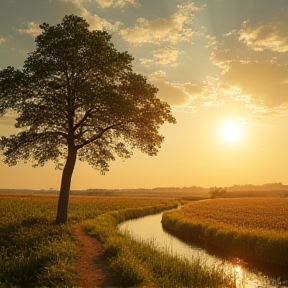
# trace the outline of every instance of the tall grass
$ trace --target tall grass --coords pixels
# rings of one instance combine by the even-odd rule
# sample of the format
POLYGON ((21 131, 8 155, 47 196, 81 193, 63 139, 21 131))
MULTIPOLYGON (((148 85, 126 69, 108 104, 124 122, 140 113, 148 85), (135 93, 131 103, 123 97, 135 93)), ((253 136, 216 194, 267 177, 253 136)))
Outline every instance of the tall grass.
POLYGON ((132 239, 127 235, 121 235, 116 230, 116 225, 122 221, 158 212, 164 208, 147 207, 142 209, 127 209, 120 211, 107 213, 92 220, 88 220, 84 222, 84 228, 89 235, 97 237, 104 243, 105 255, 110 259, 112 271, 117 275, 120 280, 122 287, 155 287, 160 288, 195 287, 199 288, 210 287, 227 287, 225 288, 235 287, 235 280, 232 276, 228 276, 218 267, 211 269, 206 268, 204 264, 197 260, 191 264, 186 260, 176 256, 169 256, 168 253, 157 251, 151 243, 138 242, 132 239))
POLYGON ((6 225, 5 227, 1 227, 0 234, 0 244, 1 248, 0 255, 0 287, 11 287, 11 285, 22 287, 31 287, 31 283, 38 283, 39 286, 64 287, 72 285, 75 272, 73 265, 73 260, 75 244, 74 244, 72 232, 69 226, 56 226, 52 224, 44 218, 30 218, 22 221, 23 223, 6 225))
MULTIPOLYGON (((0 193, 0 288, 17 287, 75 287, 74 280, 77 272, 74 266, 74 258, 76 241, 72 229, 70 225, 57 226, 53 224, 57 207, 57 196, 35 195, 23 194, 8 194, 0 193)), ((71 223, 93 218, 100 217, 105 213, 114 211, 112 215, 117 215, 119 210, 125 210, 128 218, 133 216, 127 207, 137 208, 148 206, 156 207, 160 205, 161 209, 175 201, 170 199, 148 198, 89 197, 80 197, 75 196, 70 198, 69 213, 69 218, 71 223)))
MULTIPOLYGON (((112 272, 118 276, 121 287, 154 288, 201 287, 221 287, 226 288, 235 287, 235 282, 233 276, 227 278, 221 268, 207 269, 204 264, 196 261, 192 266, 188 261, 175 256, 169 256, 152 248, 151 243, 139 243, 124 235, 119 234, 116 229, 117 225, 122 221, 160 212, 177 206, 178 202, 171 199, 149 198, 90 197, 78 197, 70 197, 69 218, 71 223, 83 221, 84 228, 89 234, 98 238, 103 243, 106 257, 110 259, 112 272)), ((0 194, 0 288, 17 287, 75 287, 74 281, 77 272, 74 266, 75 238, 70 225, 57 226, 53 225, 57 204, 57 197, 52 196, 20 195, 8 195, 0 194)))

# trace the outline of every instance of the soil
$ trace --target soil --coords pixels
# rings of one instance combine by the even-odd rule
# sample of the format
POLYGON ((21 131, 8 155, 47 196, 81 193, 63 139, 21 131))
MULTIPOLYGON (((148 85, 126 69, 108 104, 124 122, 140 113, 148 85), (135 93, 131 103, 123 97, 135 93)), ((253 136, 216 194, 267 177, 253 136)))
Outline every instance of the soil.
POLYGON ((84 231, 80 224, 75 224, 74 227, 75 235, 78 242, 77 246, 76 255, 76 267, 78 272, 78 276, 76 280, 78 286, 82 288, 114 288, 118 287, 116 279, 109 270, 109 265, 108 261, 103 254, 103 247, 101 243, 95 238, 88 236, 84 231))

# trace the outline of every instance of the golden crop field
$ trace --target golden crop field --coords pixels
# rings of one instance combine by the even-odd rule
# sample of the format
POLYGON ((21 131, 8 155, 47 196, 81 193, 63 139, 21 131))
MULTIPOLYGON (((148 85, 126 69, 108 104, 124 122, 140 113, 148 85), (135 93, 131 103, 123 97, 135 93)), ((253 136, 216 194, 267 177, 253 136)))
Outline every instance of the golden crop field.
MULTIPOLYGON (((58 197, 57 195, 33 194, 29 193, 0 193, 0 228, 1 225, 13 222, 20 222, 24 219, 35 218, 44 218, 50 221, 55 220, 56 216, 58 197)), ((68 220, 75 220, 79 221, 87 219, 91 219, 101 214, 111 211, 128 208, 134 208, 157 205, 166 204, 171 203, 171 199, 150 198, 132 197, 116 197, 94 196, 70 196, 69 201, 68 220)))
POLYGON ((189 218, 194 221, 204 223, 215 226, 219 226, 240 230, 256 231, 266 233, 276 233, 288 237, 288 198, 245 198, 243 199, 219 199, 196 202, 186 205, 182 209, 183 213, 189 218))
POLYGON ((166 230, 173 234, 186 240, 196 240, 208 244, 237 257, 275 264, 288 266, 288 198, 246 198, 234 199, 221 199, 205 200, 191 203, 184 206, 179 210, 164 212, 162 219, 162 223, 166 230))

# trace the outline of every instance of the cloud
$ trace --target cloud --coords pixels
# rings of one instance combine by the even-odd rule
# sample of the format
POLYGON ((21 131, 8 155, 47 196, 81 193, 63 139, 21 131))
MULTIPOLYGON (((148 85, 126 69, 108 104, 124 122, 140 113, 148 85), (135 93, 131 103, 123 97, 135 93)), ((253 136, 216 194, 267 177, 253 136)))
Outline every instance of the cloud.
POLYGON ((195 84, 191 83, 186 83, 184 86, 185 91, 188 93, 189 93, 190 96, 194 97, 198 95, 198 96, 202 94, 203 92, 203 87, 200 85, 195 84))
POLYGON ((200 83, 186 83, 182 84, 170 82, 165 79, 166 74, 162 69, 150 75, 148 79, 159 89, 157 96, 167 102, 172 106, 176 107, 179 112, 179 107, 188 113, 195 112, 196 106, 214 106, 216 107, 221 105, 225 102, 220 97, 223 93, 220 83, 218 78, 208 77, 200 83))
POLYGON ((149 75, 148 80, 156 86, 159 90, 157 94, 157 97, 161 98, 162 100, 167 102, 172 106, 180 106, 184 104, 188 101, 189 95, 186 93, 181 85, 174 83, 165 80, 166 74, 163 70, 159 70, 149 75))
POLYGON ((135 0, 95 0, 100 6, 102 8, 106 8, 110 7, 117 8, 122 8, 127 4, 131 4, 135 6, 136 4, 135 0))
POLYGON ((283 12, 277 20, 269 23, 261 23, 256 27, 252 27, 251 23, 247 21, 243 23, 243 27, 240 33, 239 40, 244 42, 250 47, 254 50, 258 51, 262 51, 268 49, 277 52, 288 52, 288 11, 283 12))
POLYGON ((217 50, 212 52, 211 59, 215 60, 215 63, 218 65, 222 63, 228 63, 235 59, 237 55, 236 51, 235 50, 231 50, 227 49, 228 50, 217 50))
POLYGON ((246 105, 246 107, 253 110, 253 114, 251 118, 250 116, 250 119, 247 119, 249 123, 261 123, 263 119, 279 117, 287 115, 287 107, 283 106, 275 107, 274 108, 260 107, 256 105, 250 104, 246 105))
POLYGON ((180 41, 190 41, 194 32, 189 26, 192 21, 194 17, 194 12, 201 9, 194 6, 194 3, 189 3, 185 5, 177 5, 178 10, 171 17, 167 19, 159 18, 155 20, 150 21, 144 18, 139 18, 136 25, 132 28, 123 29, 120 33, 125 40, 129 42, 138 44, 141 43, 149 43, 158 44, 163 41, 168 42, 174 44, 180 41))
POLYGON ((216 107, 223 105, 224 102, 223 95, 224 97, 223 88, 219 79, 220 78, 207 76, 200 84, 197 84, 201 87, 202 91, 200 97, 197 97, 197 101, 198 101, 200 106, 209 107, 213 106, 216 107))
POLYGON ((40 28, 38 23, 30 22, 26 22, 26 24, 24 24, 28 27, 23 29, 18 29, 17 31, 21 34, 27 34, 32 36, 35 37, 42 33, 42 29, 40 28))
MULTIPOLYGON (((221 68, 221 72, 217 89, 214 84, 209 86, 215 91, 214 96, 218 92, 219 98, 226 102, 229 98, 239 103, 239 101, 253 114, 249 122, 254 121, 261 122, 263 118, 281 116, 285 111, 284 106, 287 114, 288 94, 288 65, 279 62, 274 58, 275 54, 267 52, 284 52, 288 47, 288 36, 283 34, 288 33, 288 21, 280 18, 279 17, 277 21, 259 25, 252 27, 249 22, 244 23, 240 31, 233 30, 216 40, 213 37, 213 42, 214 48, 210 58, 217 67, 221 68)), ((206 90, 209 85, 206 85, 206 90)))
POLYGON ((162 65, 173 64, 173 66, 177 65, 177 63, 175 63, 177 60, 181 52, 173 48, 169 47, 167 47, 167 48, 155 50, 153 53, 154 59, 156 59, 156 65, 162 65))
POLYGON ((178 65, 177 61, 180 54, 184 52, 182 52, 177 50, 171 47, 167 47, 159 49, 158 49, 152 52, 153 56, 153 59, 149 59, 143 58, 140 59, 142 65, 143 65, 148 68, 150 68, 151 64, 156 65, 168 65, 174 67, 176 67, 178 65))
POLYGON ((151 68, 151 64, 155 64, 153 59, 141 58, 140 57, 140 61, 143 66, 147 68, 151 68))
POLYGON ((217 107, 223 104, 224 103, 223 96, 224 95, 223 91, 223 87, 220 82, 218 78, 211 77, 207 76, 206 79, 205 79, 198 83, 197 84, 193 83, 186 83, 182 86, 185 90, 185 92, 189 94, 190 98, 194 103, 197 106, 206 106, 204 107, 212 106, 217 107))
POLYGON ((236 30, 231 30, 231 31, 227 33, 222 35, 222 37, 218 39, 213 41, 213 44, 210 44, 210 46, 214 46, 210 58, 214 64, 215 65, 219 67, 224 71, 221 72, 223 72, 228 70, 229 66, 228 64, 232 61, 236 59, 242 58, 246 59, 247 58, 249 54, 247 50, 247 46, 241 42, 240 42, 238 38, 239 36, 236 30))
MULTIPOLYGON (((88 10, 84 8, 79 4, 76 4, 79 6, 80 10, 80 16, 84 18, 89 24, 89 29, 92 30, 102 30, 104 29, 108 31, 117 31, 119 27, 122 23, 118 21, 117 21, 113 24, 100 17, 96 14, 91 14, 88 10)), ((35 37, 42 33, 42 29, 39 26, 39 24, 32 22, 27 22, 27 28, 23 29, 18 29, 17 31, 21 34, 27 34, 32 36, 35 37)), ((0 42, 1 40, 3 38, 0 38, 0 42)))
MULTIPOLYGON (((131 4, 135 6, 137 5, 136 0, 93 0, 94 3, 95 2, 99 4, 100 8, 122 8, 127 4, 131 4)), ((69 2, 77 4, 84 2, 92 2, 91 0, 59 0, 62 2, 69 2)))
POLYGON ((206 39, 208 42, 208 43, 205 48, 213 47, 217 45, 218 43, 218 42, 217 38, 210 35, 206 35, 206 39))
POLYGON ((211 59, 215 65, 222 69, 223 74, 224 72, 229 70, 229 63, 234 60, 236 59, 237 55, 236 51, 227 49, 228 50, 219 50, 217 49, 211 53, 211 59))
POLYGON ((255 61, 240 61, 234 60, 229 65, 228 71, 224 74, 223 79, 228 85, 240 88, 242 94, 247 95, 250 99, 251 104, 256 104, 254 105, 270 108, 274 108, 288 103, 288 65, 280 65, 274 62, 268 61, 263 61, 259 62, 255 61))
POLYGON ((159 89, 159 91, 157 95, 159 97, 163 100, 169 103, 170 105, 175 106, 179 106, 185 104, 188 100, 188 95, 183 91, 182 87, 174 83, 173 83, 166 81, 161 80, 157 80, 155 81, 154 82, 155 86, 159 89))
MULTIPOLYGON (((77 10, 79 10, 78 15, 82 17, 88 22, 90 26, 89 27, 90 30, 99 30, 116 31, 118 30, 120 25, 122 25, 121 21, 117 21, 113 24, 105 19, 100 17, 96 14, 93 14, 86 9, 83 5, 82 2, 91 2, 91 0, 60 0, 58 1, 72 3, 77 10)), ((100 6, 100 2, 101 3, 107 7, 110 7, 112 4, 112 7, 119 7, 122 5, 124 5, 129 2, 130 3, 134 2, 134 0, 95 0, 100 6)))
POLYGON ((2 37, 0 37, 0 45, 6 42, 8 40, 2 37))
POLYGON ((117 31, 119 27, 122 23, 118 21, 117 21, 113 24, 112 24, 104 19, 100 18, 97 14, 92 14, 86 9, 82 7, 80 7, 81 9, 81 17, 82 17, 88 22, 90 26, 89 29, 92 30, 100 30, 104 29, 110 31, 117 31))

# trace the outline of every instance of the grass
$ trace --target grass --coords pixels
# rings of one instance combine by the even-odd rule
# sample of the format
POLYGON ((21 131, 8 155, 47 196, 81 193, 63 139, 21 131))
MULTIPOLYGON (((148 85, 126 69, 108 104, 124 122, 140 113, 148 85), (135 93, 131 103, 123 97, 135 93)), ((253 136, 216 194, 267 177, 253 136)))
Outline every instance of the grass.
POLYGON ((121 287, 147 288, 192 287, 224 287, 229 288, 235 287, 235 282, 233 276, 228 278, 219 266, 214 269, 206 269, 205 265, 196 261, 192 265, 179 257, 167 255, 156 250, 148 243, 139 243, 124 235, 119 234, 116 229, 117 224, 126 220, 160 212, 177 206, 179 202, 172 199, 150 198, 92 197, 71 196, 69 206, 69 225, 57 226, 53 224, 55 217, 57 205, 57 196, 50 195, 22 194, 10 194, 0 193, 0 284, 0 288, 17 287, 76 287, 74 281, 77 272, 74 265, 74 260, 76 240, 70 225, 76 222, 81 222, 86 232, 103 242, 105 256, 110 259, 111 269, 118 277, 121 287))
POLYGON ((153 287, 162 288, 193 287, 197 288, 220 287, 230 288, 235 287, 235 280, 233 275, 227 275, 227 271, 223 271, 220 267, 208 268, 198 260, 191 263, 179 256, 169 256, 168 253, 158 251, 153 247, 152 243, 140 242, 133 240, 127 235, 121 235, 116 230, 116 225, 125 220, 159 212, 163 208, 150 207, 146 207, 141 209, 126 209, 117 213, 111 212, 100 216, 92 220, 88 220, 83 223, 85 231, 90 235, 96 237, 101 240, 104 245, 104 252, 111 262, 111 268, 118 277, 122 287, 153 287))
POLYGON ((198 240, 212 245, 222 250, 225 250, 237 256, 274 264, 288 266, 288 199, 284 198, 252 198, 247 199, 221 199, 196 202, 186 205, 180 210, 169 211, 164 213, 162 221, 163 225, 169 232, 187 240, 198 240))
MULTIPOLYGON (((76 271, 74 266, 75 240, 73 232, 70 225, 57 226, 53 224, 56 214, 58 196, 51 196, 32 194, 10 194, 0 193, 0 200, 0 287, 73 287, 76 271)), ((110 211, 116 214, 121 210, 125 210, 127 207, 136 208, 148 206, 151 207, 157 206, 164 207, 176 201, 170 199, 148 198, 129 198, 107 197, 89 197, 71 196, 69 206, 69 218, 70 223, 83 221, 85 219, 92 219, 110 211)))

